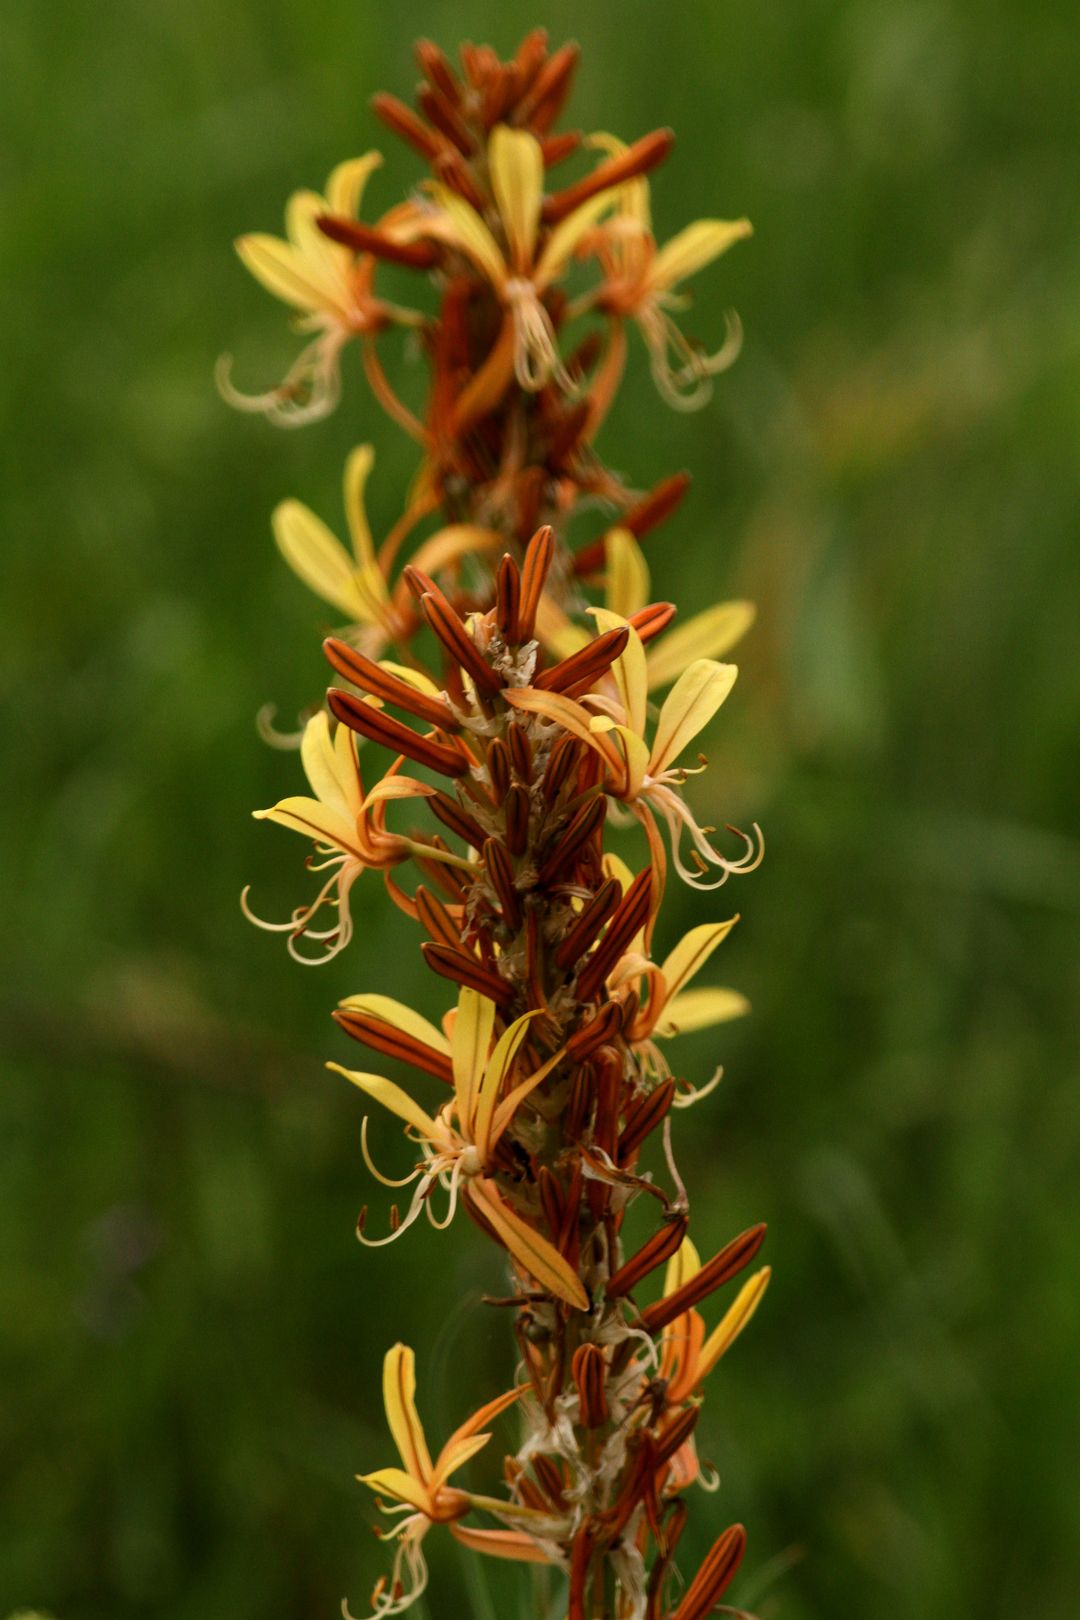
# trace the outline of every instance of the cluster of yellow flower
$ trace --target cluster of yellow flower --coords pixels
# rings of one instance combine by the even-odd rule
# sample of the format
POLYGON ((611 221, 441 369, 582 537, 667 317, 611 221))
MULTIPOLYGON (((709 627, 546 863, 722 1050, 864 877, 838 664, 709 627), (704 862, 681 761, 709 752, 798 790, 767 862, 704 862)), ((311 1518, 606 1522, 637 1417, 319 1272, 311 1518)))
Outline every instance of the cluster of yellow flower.
POLYGON ((463 46, 460 72, 430 42, 420 44, 419 112, 381 95, 375 111, 431 164, 433 177, 370 226, 358 218, 364 188, 381 159, 374 152, 334 169, 324 195, 301 191, 287 206, 288 238, 242 236, 238 253, 264 286, 298 310, 311 340, 281 385, 248 399, 221 376, 227 397, 286 426, 321 417, 339 398, 341 351, 356 338, 375 398, 423 447, 404 516, 377 545, 365 512, 372 448, 354 450, 344 471, 348 549, 308 507, 289 499, 273 515, 276 543, 298 576, 347 622, 323 646, 340 681, 304 728, 299 749, 311 791, 257 813, 314 841, 322 887, 285 922, 259 925, 284 932, 298 961, 323 962, 350 943, 352 886, 366 868, 381 871, 392 901, 421 926, 426 964, 457 991, 440 1025, 381 992, 348 996, 334 1017, 362 1046, 414 1065, 436 1102, 376 1074, 328 1065, 403 1123, 413 1164, 400 1180, 375 1169, 362 1125, 363 1156, 379 1182, 412 1189, 408 1210, 368 1244, 394 1242, 422 1215, 444 1228, 459 1207, 506 1253, 520 1362, 515 1386, 470 1416, 433 1461, 416 1411, 413 1351, 395 1344, 383 1366, 387 1420, 402 1463, 360 1476, 396 1521, 394 1568, 375 1585, 374 1614, 400 1613, 426 1585, 422 1538, 438 1522, 474 1551, 563 1569, 569 1620, 604 1611, 622 1620, 698 1620, 718 1602, 743 1554, 742 1526, 727 1528, 676 1601, 671 1573, 692 1483, 710 1481, 693 1448, 703 1381, 752 1316, 769 1276, 754 1272, 710 1335, 697 1305, 751 1264, 765 1233, 754 1226, 702 1265, 688 1235, 689 1207, 671 1148, 671 1112, 706 1095, 673 1073, 663 1047, 677 1033, 721 1024, 747 1009, 732 989, 688 987, 737 919, 696 926, 662 958, 652 945, 670 862, 688 884, 708 890, 757 865, 762 847, 756 826, 725 853, 686 803, 687 752, 730 694, 737 669, 721 660, 753 619, 748 603, 724 602, 671 629, 675 606, 652 600, 643 540, 677 505, 687 480, 671 477, 641 495, 603 466, 592 444, 623 374, 627 319, 641 328, 660 390, 676 406, 697 405, 739 347, 736 320, 714 355, 688 340, 673 322, 682 281, 750 232, 746 221, 699 220, 659 249, 651 232, 647 173, 667 155, 672 137, 661 130, 626 146, 611 136, 553 132, 577 62, 573 46, 551 52, 538 30, 504 63, 487 47, 463 46), (393 392, 376 343, 392 327, 412 328, 432 372, 423 422, 393 392), (491 1438, 486 1426, 514 1405, 523 1437, 504 1465, 504 1494, 482 1496, 448 1482, 491 1438), (375 291, 382 260, 422 273, 439 297, 434 316, 388 302, 375 291), (636 1253, 624 1254, 623 1217, 641 1194, 659 1204, 660 1227, 636 1253), (641 826, 643 859, 636 873, 604 845, 609 822, 641 826), (565 544, 569 517, 601 503, 611 522, 575 554, 565 544), (600 154, 593 169, 559 191, 548 172, 578 152, 600 154), (640 1166, 642 1146, 660 1132, 672 1190, 640 1166), (387 820, 408 799, 440 825, 396 830, 387 820), (595 267, 597 285, 572 299, 562 286, 571 264, 595 267), (361 780, 359 744, 389 749, 390 767, 361 780), (662 1297, 642 1307, 634 1293, 666 1263, 662 1297), (579 321, 585 334, 570 350, 565 329, 579 321))

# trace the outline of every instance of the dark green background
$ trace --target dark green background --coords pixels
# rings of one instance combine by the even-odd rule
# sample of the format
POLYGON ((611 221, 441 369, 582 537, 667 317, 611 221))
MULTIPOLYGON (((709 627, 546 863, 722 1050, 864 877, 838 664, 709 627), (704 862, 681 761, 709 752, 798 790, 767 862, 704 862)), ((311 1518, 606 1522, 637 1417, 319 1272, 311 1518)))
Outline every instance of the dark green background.
MULTIPOLYGON (((758 234, 698 281, 698 332, 718 337, 726 303, 743 314, 746 352, 702 414, 674 416, 653 395, 641 354, 600 448, 639 485, 687 465, 693 493, 652 551, 657 593, 690 606, 740 593, 761 604, 697 799, 724 819, 762 821, 770 848, 763 870, 717 897, 672 893, 665 941, 695 921, 743 911, 714 976, 751 994, 753 1019, 683 1046, 691 1077, 726 1063, 724 1087, 679 1130, 703 1248, 764 1217, 775 1281, 753 1329, 714 1377, 702 1448, 721 1464, 722 1494, 699 1499, 690 1552, 736 1516, 752 1536, 737 1600, 787 1620, 1073 1619, 1077 1611, 1078 1215, 1076 720, 1079 699, 1076 20, 1069 0, 567 6, 477 5, 215 0, 15 1, 4 20, 3 438, 4 939, 0 1197, 3 1338, 0 1611, 31 1604, 70 1620, 320 1620, 347 1594, 358 1616, 381 1561, 355 1471, 390 1461, 376 1384, 382 1349, 399 1335, 419 1346, 424 1405, 437 1435, 508 1375, 507 1325, 470 1308, 498 1268, 470 1228, 365 1254, 351 1232, 370 1185, 359 1156, 359 1099, 320 1065, 351 1054, 326 1017, 339 994, 380 987, 440 1012, 447 998, 420 974, 415 932, 368 880, 358 892, 359 947, 330 968, 306 972, 239 919, 237 892, 250 879, 262 910, 282 915, 306 893, 300 840, 248 816, 298 785, 296 762, 258 743, 252 716, 269 699, 290 719, 322 686, 320 605, 285 571, 268 538, 270 507, 294 493, 340 526, 340 465, 354 441, 379 447, 370 505, 378 533, 397 515, 414 453, 372 407, 351 356, 344 407, 331 422, 292 436, 226 410, 210 383, 218 351, 233 349, 242 386, 273 381, 294 349, 283 311, 242 272, 229 243, 238 230, 279 228, 286 194, 382 139, 366 106, 378 86, 409 94, 413 36, 490 38, 505 50, 537 19, 583 43, 575 121, 633 136, 670 121, 680 139, 654 194, 660 235, 704 214, 751 214, 758 234)), ((515 1572, 478 1583, 447 1539, 432 1536, 432 1617, 539 1614, 515 1572)), ((417 170, 389 143, 374 206, 389 206, 417 170)))

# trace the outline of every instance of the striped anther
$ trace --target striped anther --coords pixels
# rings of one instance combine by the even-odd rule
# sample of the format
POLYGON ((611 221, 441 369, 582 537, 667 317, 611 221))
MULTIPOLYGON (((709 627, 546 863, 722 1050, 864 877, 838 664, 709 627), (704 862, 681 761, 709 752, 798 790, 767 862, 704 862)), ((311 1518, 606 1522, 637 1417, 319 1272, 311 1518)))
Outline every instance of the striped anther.
POLYGON ((315 222, 320 232, 330 240, 346 247, 356 253, 366 253, 382 260, 415 269, 430 269, 437 263, 439 255, 437 247, 429 241, 402 242, 362 222, 330 214, 316 215, 315 222))
POLYGON ((578 1394, 580 1423, 586 1428, 597 1429, 607 1422, 609 1413, 605 1389, 606 1366, 602 1349, 594 1343, 585 1343, 578 1347, 573 1356, 571 1364, 571 1372, 578 1394))
POLYGON ((429 967, 439 975, 489 998, 504 1007, 513 999, 514 991, 512 986, 473 957, 460 950, 434 943, 425 942, 421 946, 422 954, 429 967))
POLYGON ((352 1038, 371 1049, 410 1064, 452 1085, 452 1071, 450 1058, 421 1041, 372 1014, 340 1008, 332 1012, 332 1017, 352 1038))
POLYGON ((677 608, 673 603, 654 603, 646 606, 631 615, 627 622, 635 629, 641 642, 646 645, 665 630, 676 616, 677 608))
POLYGON ((763 1243, 767 1228, 762 1222, 737 1236, 682 1286, 645 1309, 641 1317, 641 1324, 647 1332, 654 1334, 687 1310, 691 1309, 740 1272, 752 1261, 763 1243))
POLYGON ((443 138, 425 124, 414 111, 396 97, 388 93, 380 92, 373 96, 370 103, 372 111, 389 130, 410 145, 426 160, 431 161, 438 157, 444 148, 443 138))
POLYGON ((667 1220, 638 1251, 613 1272, 606 1285, 607 1297, 614 1298, 629 1293, 649 1274, 672 1257, 682 1244, 689 1222, 689 1216, 682 1214, 667 1220))
POLYGON ((728 1528, 716 1541, 690 1584, 673 1616, 673 1620, 704 1620, 713 1610, 735 1575, 745 1551, 746 1535, 743 1525, 737 1524, 728 1528))
POLYGON ((670 1078, 664 1081, 646 1096, 637 1098, 626 1111, 624 1125, 618 1141, 618 1158, 621 1163, 626 1163, 660 1124, 670 1110, 675 1095, 675 1082, 670 1078))
POLYGON ((546 224, 557 224, 599 192, 651 172, 668 156, 674 144, 674 133, 669 129, 660 129, 640 138, 620 154, 606 159, 588 176, 561 191, 546 197, 542 209, 542 218, 546 224))
POLYGON ((569 970, 589 949, 620 903, 621 888, 617 879, 611 878, 605 881, 578 914, 566 935, 554 950, 554 961, 563 972, 569 970))
POLYGON ((417 888, 414 898, 419 920, 434 942, 446 945, 453 949, 461 949, 460 932, 449 913, 439 900, 421 885, 417 888))
POLYGON ((401 722, 348 693, 332 687, 327 694, 328 707, 338 720, 363 736, 436 771, 452 777, 468 774, 469 762, 462 752, 416 733, 401 722))
POLYGON ((518 640, 518 611, 521 595, 521 575, 515 560, 507 553, 501 558, 496 577, 496 620, 505 640, 512 644, 518 640))
POLYGON ((535 678, 534 687, 539 690, 565 692, 579 685, 590 686, 604 675, 625 650, 629 635, 628 628, 620 626, 599 636, 577 651, 535 678))
POLYGON ((437 791, 427 800, 428 806, 441 823, 463 840, 479 851, 483 848, 487 835, 477 822, 458 804, 446 794, 437 791))
POLYGON ((598 795, 580 807, 564 831, 553 840, 554 846, 539 870, 539 879, 542 884, 550 884, 561 874, 570 872, 579 856, 600 830, 605 820, 607 806, 605 797, 598 795))
POLYGON ((550 525, 543 525, 532 537, 526 549, 522 568, 521 597, 518 613, 518 635, 521 642, 532 640, 535 630, 535 620, 544 586, 553 560, 555 543, 553 530, 550 525))
POLYGON ((636 876, 623 897, 603 937, 578 976, 577 991, 578 998, 585 1001, 593 999, 634 938, 646 924, 651 907, 653 884, 651 865, 636 876))
POLYGON ((429 724, 447 731, 457 731, 458 725, 452 709, 445 699, 421 692, 339 638, 327 637, 323 643, 324 654, 337 673, 371 695, 393 704, 429 724))
POLYGON ((617 1002, 606 1002, 587 1023, 574 1032, 566 1043, 567 1058, 573 1063, 581 1063, 602 1046, 616 1039, 621 1029, 621 1010, 617 1002))
POLYGON ((482 695, 493 696, 503 688, 503 679, 485 660, 470 636, 462 620, 437 586, 425 593, 421 599, 421 610, 431 629, 451 657, 470 675, 482 695))

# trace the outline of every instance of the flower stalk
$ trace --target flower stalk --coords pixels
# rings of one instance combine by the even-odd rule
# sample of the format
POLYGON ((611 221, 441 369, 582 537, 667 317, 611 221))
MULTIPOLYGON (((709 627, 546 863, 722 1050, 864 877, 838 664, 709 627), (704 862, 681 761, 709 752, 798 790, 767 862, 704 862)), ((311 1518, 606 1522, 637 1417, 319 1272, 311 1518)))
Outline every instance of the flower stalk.
POLYGON ((381 158, 373 152, 335 168, 324 193, 298 192, 287 205, 287 239, 249 234, 236 243, 244 265, 295 312, 309 343, 280 385, 243 397, 222 370, 225 397, 286 427, 318 419, 340 399, 342 352, 355 343, 376 403, 420 445, 420 464, 397 525, 377 544, 364 509, 375 453, 365 444, 350 455, 343 484, 349 548, 299 500, 280 504, 272 528, 285 562, 341 620, 323 647, 336 680, 302 732, 301 759, 311 791, 255 813, 311 839, 320 887, 283 922, 270 924, 301 962, 325 961, 350 945, 353 885, 370 869, 417 928, 439 1022, 375 989, 348 996, 333 1013, 341 1032, 367 1051, 412 1065, 407 1087, 343 1061, 327 1065, 403 1128, 401 1163, 377 1168, 362 1119, 362 1154, 374 1178, 409 1198, 378 1236, 362 1211, 357 1232, 364 1245, 397 1243, 422 1216, 441 1229, 463 1214, 503 1255, 519 1362, 511 1388, 469 1416, 433 1460, 416 1408, 414 1352, 398 1343, 386 1354, 383 1397, 398 1464, 358 1476, 390 1519, 391 1566, 374 1584, 372 1615, 401 1614, 426 1586, 423 1538, 438 1524, 476 1554, 551 1566, 564 1574, 567 1620, 694 1620, 712 1611, 736 1573, 746 1540, 740 1524, 725 1528, 696 1574, 675 1568, 693 1485, 716 1483, 694 1448, 705 1380, 751 1320, 769 1280, 768 1269, 749 1273, 765 1233, 754 1226, 703 1264, 689 1238, 690 1204, 674 1158, 673 1112, 702 1100, 720 1077, 694 1088, 671 1064, 666 1044, 683 1031, 718 1026, 748 1009, 733 989, 690 986, 737 919, 704 923, 667 948, 661 909, 670 871, 695 888, 714 890, 761 860, 761 833, 701 826, 685 792, 705 760, 691 752, 730 694, 738 671, 722 659, 753 619, 748 603, 722 603, 679 621, 674 603, 653 600, 644 540, 677 508, 688 482, 680 472, 641 492, 603 464, 594 446, 627 364, 627 323, 641 329, 660 394, 679 409, 701 404, 739 346, 734 316, 715 354, 688 338, 673 317, 688 304, 680 285, 750 233, 746 220, 700 220, 660 248, 652 235, 648 179, 672 150, 669 130, 632 140, 556 130, 577 64, 576 46, 551 51, 537 29, 505 63, 489 47, 462 46, 459 69, 431 41, 419 43, 417 109, 380 94, 373 110, 431 169, 410 197, 375 218, 366 208, 381 158), (397 396, 380 350, 398 327, 412 332, 430 375, 421 417, 397 396), (478 1495, 450 1479, 491 1441, 493 1423, 512 1408, 519 1438, 504 1460, 502 1492, 478 1495), (387 301, 377 289, 386 262, 414 273, 435 313, 387 301), (613 824, 637 826, 640 868, 632 870, 606 844, 613 824), (628 1247, 626 1214, 643 1197, 657 1219, 650 1236, 628 1247), (699 1308, 741 1276, 742 1286, 710 1334, 699 1308), (567 538, 577 513, 606 514, 574 553, 567 538), (666 1170, 644 1168, 643 1150, 657 1137, 666 1170), (562 183, 551 172, 576 157, 585 170, 562 183))

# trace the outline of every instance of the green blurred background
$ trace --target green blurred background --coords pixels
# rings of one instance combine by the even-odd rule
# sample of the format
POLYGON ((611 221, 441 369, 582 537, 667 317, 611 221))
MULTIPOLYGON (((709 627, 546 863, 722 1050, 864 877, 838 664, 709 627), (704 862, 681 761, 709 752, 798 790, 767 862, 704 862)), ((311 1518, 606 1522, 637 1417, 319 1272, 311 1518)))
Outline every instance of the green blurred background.
MULTIPOLYGON (((347 1595, 359 1616, 382 1560, 355 1472, 390 1460, 376 1383, 382 1349, 397 1336, 417 1344, 430 1429, 443 1433, 508 1374, 506 1323, 471 1308, 498 1268, 469 1229, 365 1254, 352 1230, 371 1185, 359 1157, 359 1100, 320 1065, 351 1054, 326 1017, 338 995, 378 986, 441 1011, 447 998, 420 975, 416 933, 370 882, 358 890, 359 947, 316 974, 241 922, 236 895, 247 880, 263 913, 284 915, 306 893, 300 841, 248 816, 297 786, 297 763, 256 740, 253 715, 269 699, 287 724, 321 686, 321 611, 273 552, 266 519, 277 499, 295 493, 340 526, 340 465, 354 441, 379 446, 370 504, 377 533, 396 516, 414 454, 372 406, 353 362, 338 415, 297 435, 228 412, 210 382, 216 355, 233 350, 242 387, 273 381, 295 349, 280 308, 243 273, 229 243, 241 229, 279 229, 286 194, 375 143, 389 154, 374 206, 389 206, 417 172, 411 156, 383 141, 366 104, 376 87, 411 93, 411 39, 488 38, 506 52, 535 21, 584 46, 573 121, 633 136, 670 121, 679 143, 654 192, 660 236, 703 214, 751 214, 758 234, 700 280, 694 329, 712 338, 733 303, 748 331, 744 356, 703 413, 680 418, 656 402, 641 353, 600 448, 639 485, 687 465, 695 487, 652 554, 657 594, 686 602, 745 593, 761 607, 698 799, 767 830, 764 869, 714 899, 673 891, 666 929, 742 910, 715 975, 753 997, 753 1019, 683 1045, 689 1076, 726 1064, 725 1085, 680 1132, 701 1247, 766 1218, 775 1282, 754 1327, 715 1376, 702 1442, 724 1475, 720 1497, 700 1498, 691 1551, 736 1516, 749 1524, 752 1548, 735 1599, 786 1620, 952 1620, 1019 1613, 1073 1620, 1078 1602, 1080 1268, 1076 792, 1080 590, 1075 15, 1069 0, 778 5, 512 4, 414 3, 15 0, 3 22, 5 392, 2 682, 5 744, 0 1241, 2 1334, 0 1612, 30 1604, 69 1620, 318 1620, 347 1595)), ((540 1614, 517 1572, 474 1571, 447 1538, 434 1536, 430 1617, 540 1614)))

